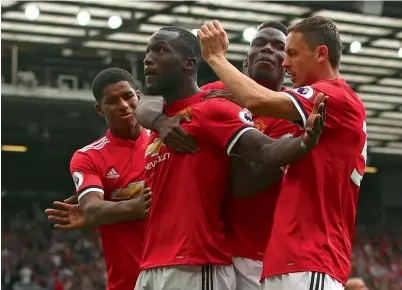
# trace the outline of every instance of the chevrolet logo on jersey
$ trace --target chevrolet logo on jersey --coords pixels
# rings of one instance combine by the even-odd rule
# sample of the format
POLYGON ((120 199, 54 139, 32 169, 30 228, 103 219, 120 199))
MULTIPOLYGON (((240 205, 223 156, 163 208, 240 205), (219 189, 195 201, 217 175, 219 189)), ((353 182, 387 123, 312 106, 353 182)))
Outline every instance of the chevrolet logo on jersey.
POLYGON ((134 198, 139 197, 144 187, 145 183, 145 181, 137 181, 139 182, 135 182, 128 184, 127 188, 121 189, 119 189, 112 191, 110 198, 112 200, 120 200, 134 198))
POLYGON ((164 145, 161 139, 159 138, 155 138, 153 142, 147 146, 145 154, 145 156, 146 158, 149 154, 151 158, 158 155, 161 148, 164 145))

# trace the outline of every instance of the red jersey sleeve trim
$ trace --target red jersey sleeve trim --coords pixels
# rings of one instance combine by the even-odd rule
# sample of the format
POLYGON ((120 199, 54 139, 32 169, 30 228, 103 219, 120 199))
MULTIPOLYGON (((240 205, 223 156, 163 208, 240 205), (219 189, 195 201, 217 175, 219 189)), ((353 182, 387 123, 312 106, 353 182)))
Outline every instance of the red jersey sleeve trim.
POLYGON ((308 118, 308 115, 304 108, 303 104, 300 101, 296 95, 289 91, 285 91, 287 92, 281 92, 285 95, 291 100, 296 108, 300 115, 302 120, 298 121, 291 121, 294 123, 298 125, 301 129, 305 129, 306 125, 306 122, 308 118))
POLYGON ((243 134, 249 130, 257 130, 256 128, 248 126, 247 126, 240 128, 230 139, 227 145, 227 153, 230 157, 231 155, 231 151, 236 143, 243 134))
POLYGON ((102 193, 102 197, 104 195, 104 191, 102 187, 98 186, 91 185, 83 188, 78 192, 77 191, 78 197, 78 201, 85 195, 90 192, 98 192, 102 193))

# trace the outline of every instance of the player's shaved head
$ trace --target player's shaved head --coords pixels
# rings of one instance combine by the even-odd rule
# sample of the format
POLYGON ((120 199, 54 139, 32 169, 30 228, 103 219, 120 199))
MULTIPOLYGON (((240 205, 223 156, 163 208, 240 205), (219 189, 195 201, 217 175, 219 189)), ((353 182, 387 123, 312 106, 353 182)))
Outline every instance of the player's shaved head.
POLYGON ((133 89, 135 81, 132 75, 127 71, 123 69, 117 68, 108 68, 101 71, 95 78, 92 85, 92 91, 93 95, 99 104, 101 101, 105 88, 111 84, 115 84, 122 81, 127 81, 133 89))
POLYGON ((287 36, 288 34, 288 30, 286 26, 281 23, 277 21, 268 21, 261 24, 257 27, 257 32, 263 29, 268 28, 272 28, 276 29, 280 31, 285 35, 287 36))
POLYGON ((201 59, 201 51, 200 44, 197 38, 194 34, 187 30, 183 28, 172 26, 165 27, 161 27, 160 31, 164 31, 175 32, 178 36, 174 39, 169 42, 176 49, 181 52, 184 56, 189 57, 196 57, 197 61, 201 59))

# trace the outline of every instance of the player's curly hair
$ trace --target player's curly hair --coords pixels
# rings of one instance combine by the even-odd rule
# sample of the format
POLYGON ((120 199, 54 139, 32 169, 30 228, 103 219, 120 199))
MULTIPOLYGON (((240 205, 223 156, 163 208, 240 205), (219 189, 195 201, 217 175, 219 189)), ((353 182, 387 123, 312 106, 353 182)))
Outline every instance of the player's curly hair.
POLYGON ((201 49, 200 44, 197 37, 191 32, 183 28, 178 27, 174 26, 166 26, 168 27, 163 27, 159 30, 161 30, 179 33, 179 37, 175 40, 170 43, 179 51, 184 55, 188 57, 195 57, 197 61, 201 60, 201 49))
POLYGON ((288 31, 287 27, 283 24, 277 21, 268 21, 261 24, 257 27, 257 31, 259 31, 265 28, 273 28, 278 30, 282 32, 287 36, 288 35, 288 31))
POLYGON ((134 89, 135 83, 134 85, 135 81, 132 75, 127 71, 123 69, 117 68, 108 68, 101 71, 95 78, 92 84, 92 91, 93 95, 98 103, 102 100, 104 90, 108 85, 117 83, 121 81, 127 81, 134 89))
POLYGON ((288 32, 298 32, 302 34, 303 39, 309 47, 310 49, 314 49, 318 46, 323 45, 327 46, 328 50, 328 55, 329 61, 332 67, 337 68, 339 67, 341 55, 342 55, 342 43, 339 32, 334 22, 327 18, 320 16, 313 16, 304 19, 288 28, 288 32))

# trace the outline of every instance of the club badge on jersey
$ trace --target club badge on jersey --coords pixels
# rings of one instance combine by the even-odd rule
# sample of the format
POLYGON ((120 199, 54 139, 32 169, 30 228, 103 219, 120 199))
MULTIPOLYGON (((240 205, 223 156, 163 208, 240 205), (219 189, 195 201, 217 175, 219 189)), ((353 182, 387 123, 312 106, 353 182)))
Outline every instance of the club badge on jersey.
POLYGON ((79 171, 75 171, 72 176, 73 176, 73 178, 75 185, 77 191, 78 191, 80 187, 83 183, 84 179, 84 175, 79 171))
POLYGON ((314 89, 310 86, 304 86, 306 87, 302 87, 294 89, 292 91, 305 98, 308 99, 312 98, 314 95, 314 89))
POLYGON ((238 115, 240 120, 244 123, 251 126, 254 126, 254 124, 251 112, 250 111, 246 109, 242 109, 239 113, 238 115))

